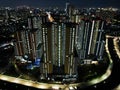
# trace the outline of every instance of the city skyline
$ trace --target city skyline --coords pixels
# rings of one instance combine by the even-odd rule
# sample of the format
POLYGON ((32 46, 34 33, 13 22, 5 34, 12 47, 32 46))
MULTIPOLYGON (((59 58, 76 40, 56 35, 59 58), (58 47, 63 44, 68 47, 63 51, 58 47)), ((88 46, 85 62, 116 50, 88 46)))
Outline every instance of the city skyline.
POLYGON ((117 0, 91 0, 93 1, 89 0, 58 0, 60 1, 56 0, 52 0, 54 1, 48 0, 42 0, 44 1, 38 0, 0 0, 0 6, 3 7, 15 7, 25 5, 33 7, 39 7, 43 8, 52 7, 58 7, 65 8, 65 3, 68 2, 72 3, 73 5, 80 8, 89 7, 111 7, 120 8, 119 3, 119 1, 117 0))
MULTIPOLYGON (((119 8, 109 7, 91 7, 93 6, 82 8, 78 8, 77 4, 78 5, 83 6, 85 5, 81 1, 74 0, 74 2, 70 1, 44 0, 45 1, 35 0, 29 0, 24 1, 10 0, 7 3, 7 0, 4 1, 0 0, 0 5, 1 3, 0 10, 0 90, 14 90, 18 89, 29 90, 41 90, 39 89, 46 90, 84 90, 113 90, 120 85, 119 79, 120 73, 119 74, 120 62, 120 18, 119 20, 120 15, 119 8), (6 5, 4 7, 1 5, 6 5)), ((102 5, 108 5, 106 0, 102 1, 99 0, 96 4, 97 6, 102 5), (104 2, 106 4, 101 4, 104 2)), ((89 4, 95 3, 95 0, 91 0, 90 3, 85 0, 83 1, 88 3, 85 4, 89 4)))

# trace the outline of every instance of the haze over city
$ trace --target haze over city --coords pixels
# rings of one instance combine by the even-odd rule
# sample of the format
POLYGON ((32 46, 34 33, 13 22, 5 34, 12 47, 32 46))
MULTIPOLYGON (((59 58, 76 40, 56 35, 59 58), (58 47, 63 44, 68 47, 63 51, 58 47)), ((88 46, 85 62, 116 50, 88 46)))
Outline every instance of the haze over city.
POLYGON ((77 7, 114 7, 119 8, 120 7, 119 2, 119 0, 0 0, 0 6, 3 7, 7 7, 5 6, 9 7, 7 6, 14 7, 22 5, 26 5, 36 7, 43 7, 41 8, 50 7, 57 7, 55 6, 64 8, 66 2, 70 2, 71 3, 77 7))

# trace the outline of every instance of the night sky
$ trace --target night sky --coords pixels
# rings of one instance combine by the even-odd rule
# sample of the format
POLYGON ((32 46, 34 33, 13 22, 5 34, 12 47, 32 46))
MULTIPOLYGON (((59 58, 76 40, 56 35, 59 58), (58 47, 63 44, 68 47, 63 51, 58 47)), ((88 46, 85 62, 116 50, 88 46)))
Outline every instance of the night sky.
POLYGON ((26 5, 34 7, 43 7, 41 8, 50 7, 63 7, 64 8, 65 7, 65 3, 68 2, 69 2, 76 6, 77 7, 115 7, 120 8, 120 0, 0 0, 0 7, 5 7, 3 6, 7 7, 5 6, 14 7, 24 5, 26 5))

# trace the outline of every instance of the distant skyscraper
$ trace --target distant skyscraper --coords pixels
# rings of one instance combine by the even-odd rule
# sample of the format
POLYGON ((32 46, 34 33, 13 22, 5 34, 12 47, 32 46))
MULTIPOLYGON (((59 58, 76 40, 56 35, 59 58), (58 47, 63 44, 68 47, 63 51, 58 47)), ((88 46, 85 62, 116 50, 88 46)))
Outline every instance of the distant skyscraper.
POLYGON ((67 15, 69 12, 69 8, 68 10, 70 3, 68 1, 66 4, 65 10, 67 15))
POLYGON ((5 13, 6 17, 5 17, 8 21, 9 15, 8 14, 9 10, 7 9, 6 8, 5 13))
POLYGON ((74 12, 74 6, 69 3, 66 3, 66 7, 65 11, 66 9, 66 14, 69 18, 69 21, 72 21, 72 17, 74 12))

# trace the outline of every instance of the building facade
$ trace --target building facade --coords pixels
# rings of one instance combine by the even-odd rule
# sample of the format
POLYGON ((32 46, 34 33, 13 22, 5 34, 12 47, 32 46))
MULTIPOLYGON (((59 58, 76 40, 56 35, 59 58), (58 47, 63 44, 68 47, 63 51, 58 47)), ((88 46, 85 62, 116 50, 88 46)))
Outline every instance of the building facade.
POLYGON ((54 75, 66 75, 64 74, 70 75, 75 74, 74 65, 75 60, 73 55, 74 55, 75 40, 76 32, 76 25, 74 23, 54 22, 52 23, 47 23, 43 25, 43 36, 42 34, 43 38, 44 54, 44 65, 46 70, 44 70, 48 72, 46 73, 50 73, 54 75))
POLYGON ((29 25, 26 26, 24 25, 22 26, 22 30, 19 30, 19 29, 16 31, 14 35, 16 40, 14 43, 15 47, 15 54, 16 58, 18 56, 22 56, 26 55, 30 58, 28 59, 33 61, 37 59, 37 58, 41 58, 42 56, 42 52, 43 54, 42 49, 42 32, 40 27, 41 27, 40 19, 39 17, 35 17, 31 16, 33 17, 28 17, 28 23, 25 23, 29 25))
POLYGON ((104 21, 100 19, 94 19, 96 18, 89 20, 82 20, 79 25, 79 28, 77 32, 76 41, 77 39, 76 44, 77 51, 79 54, 79 58, 83 60, 84 59, 88 58, 91 54, 92 55, 98 59, 98 60, 102 60, 104 58, 102 58, 104 50, 105 41, 104 40, 104 26, 105 22, 104 21))

